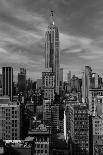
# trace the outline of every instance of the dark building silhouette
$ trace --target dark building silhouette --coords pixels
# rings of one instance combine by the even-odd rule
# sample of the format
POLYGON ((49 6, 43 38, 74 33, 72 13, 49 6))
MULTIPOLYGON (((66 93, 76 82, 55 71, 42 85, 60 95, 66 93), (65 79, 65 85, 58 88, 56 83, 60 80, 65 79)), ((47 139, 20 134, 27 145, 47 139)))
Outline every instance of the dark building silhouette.
POLYGON ((12 101, 13 93, 13 68, 11 67, 2 67, 2 71, 3 81, 3 97, 5 95, 9 96, 11 101, 12 101))
POLYGON ((20 73, 18 73, 18 92, 23 92, 24 93, 26 89, 26 69, 22 68, 20 68, 20 73))

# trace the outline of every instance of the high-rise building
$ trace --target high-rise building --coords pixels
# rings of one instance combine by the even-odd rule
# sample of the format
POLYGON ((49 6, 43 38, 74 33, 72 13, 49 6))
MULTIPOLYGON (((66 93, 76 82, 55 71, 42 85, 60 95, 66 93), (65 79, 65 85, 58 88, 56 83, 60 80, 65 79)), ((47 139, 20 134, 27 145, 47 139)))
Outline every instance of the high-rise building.
POLYGON ((5 95, 9 96, 11 101, 12 101, 13 93, 13 68, 11 67, 2 67, 2 74, 3 78, 2 76, 3 80, 3 87, 2 85, 3 89, 3 97, 5 95))
MULTIPOLYGON (((103 98, 103 89, 95 88, 93 89, 89 89, 89 95, 88 93, 89 103, 89 107, 88 105, 89 110, 93 116, 94 115, 95 115, 96 110, 96 106, 98 102, 97 103, 98 100, 96 99, 103 98)), ((102 103, 102 102, 101 101, 101 103, 102 103)))
POLYGON ((71 71, 69 71, 69 73, 67 75, 67 81, 70 85, 71 75, 71 71))
POLYGON ((64 132, 65 140, 66 140, 70 137, 71 137, 73 141, 74 137, 74 111, 73 106, 69 105, 71 104, 66 104, 64 112, 64 132))
POLYGON ((82 153, 81 152, 85 155, 89 152, 89 117, 88 110, 86 105, 81 104, 79 105, 75 105, 74 108, 74 141, 78 146, 79 144, 80 150, 76 150, 78 155, 82 153))
POLYGON ((18 90, 19 92, 23 92, 23 94, 26 89, 26 69, 22 68, 20 68, 20 73, 18 73, 18 90))
POLYGON ((54 72, 55 76, 55 91, 58 95, 59 93, 59 31, 57 26, 55 25, 53 17, 53 11, 51 11, 50 22, 50 23, 46 32, 45 37, 46 40, 45 45, 45 68, 52 68, 52 72, 54 72))
POLYGON ((60 84, 59 87, 61 88, 59 88, 61 93, 62 93, 63 87, 63 68, 60 68, 59 77, 60 84))
POLYGON ((92 70, 90 66, 85 66, 85 70, 83 74, 82 81, 82 100, 85 104, 85 101, 87 104, 88 100, 88 96, 89 90, 91 87, 91 80, 92 74, 92 70))
POLYGON ((43 100, 43 122, 45 123, 48 128, 52 127, 51 126, 51 101, 49 100, 43 100))
POLYGON ((101 116, 97 116, 93 117, 93 155, 99 154, 103 154, 103 113, 101 116))
POLYGON ((37 79, 36 88, 37 89, 41 89, 42 87, 42 79, 37 79))
MULTIPOLYGON (((20 105, 15 102, 11 102, 9 101, 8 103, 4 103, 0 104, 0 139, 7 140, 19 140, 20 138, 20 105)), ((7 102, 5 99, 3 100, 7 102)))
POLYGON ((50 69, 45 69, 44 73, 43 71, 42 74, 42 84, 44 92, 44 99, 53 100, 54 100, 54 93, 55 83, 54 79, 55 81, 55 76, 53 72, 52 73, 52 69, 48 68, 50 69))

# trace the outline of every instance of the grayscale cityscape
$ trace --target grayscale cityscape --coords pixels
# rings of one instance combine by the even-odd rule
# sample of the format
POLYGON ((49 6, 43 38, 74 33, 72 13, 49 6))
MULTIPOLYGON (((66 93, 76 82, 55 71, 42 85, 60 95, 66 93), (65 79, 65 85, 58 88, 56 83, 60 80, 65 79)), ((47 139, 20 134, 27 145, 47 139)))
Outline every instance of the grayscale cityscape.
POLYGON ((103 155, 103 66, 103 0, 21 0, 0 0, 0 155, 103 155))

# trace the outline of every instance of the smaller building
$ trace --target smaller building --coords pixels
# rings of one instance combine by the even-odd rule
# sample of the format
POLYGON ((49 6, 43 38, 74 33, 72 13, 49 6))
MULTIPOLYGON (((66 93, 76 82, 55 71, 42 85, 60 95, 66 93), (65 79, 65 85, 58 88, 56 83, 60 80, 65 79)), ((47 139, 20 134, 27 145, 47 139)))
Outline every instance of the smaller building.
POLYGON ((34 142, 34 138, 32 137, 28 137, 24 140, 6 140, 5 143, 5 155, 34 155, 34 149, 35 151, 34 142))
POLYGON ((94 155, 101 153, 103 153, 103 115, 99 116, 97 116, 93 117, 93 151, 94 155))
POLYGON ((35 141, 35 155, 39 155, 40 154, 45 155, 49 155, 49 139, 50 135, 49 137, 50 134, 46 127, 47 126, 45 126, 42 124, 41 124, 35 129, 33 129, 28 132, 28 134, 30 137, 34 137, 35 141))

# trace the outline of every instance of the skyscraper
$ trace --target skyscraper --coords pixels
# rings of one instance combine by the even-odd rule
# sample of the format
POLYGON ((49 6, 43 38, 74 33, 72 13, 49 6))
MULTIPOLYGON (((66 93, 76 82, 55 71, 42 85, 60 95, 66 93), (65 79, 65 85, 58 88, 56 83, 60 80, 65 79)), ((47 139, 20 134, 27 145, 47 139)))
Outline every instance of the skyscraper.
POLYGON ((45 68, 52 68, 52 72, 54 72, 55 76, 55 91, 58 95, 59 93, 59 34, 58 27, 55 25, 53 17, 53 11, 51 11, 50 22, 50 23, 46 32, 45 37, 46 41, 45 42, 45 68))
POLYGON ((19 92, 23 92, 23 94, 26 88, 26 69, 22 68, 20 68, 20 73, 18 73, 18 90, 19 92))
POLYGON ((3 81, 3 97, 5 95, 9 96, 11 101, 12 101, 13 93, 13 68, 11 67, 2 67, 2 71, 3 81))
POLYGON ((87 103, 88 101, 88 96, 89 90, 91 86, 91 80, 92 74, 92 70, 90 66, 85 66, 85 70, 83 74, 82 83, 82 101, 87 103))

